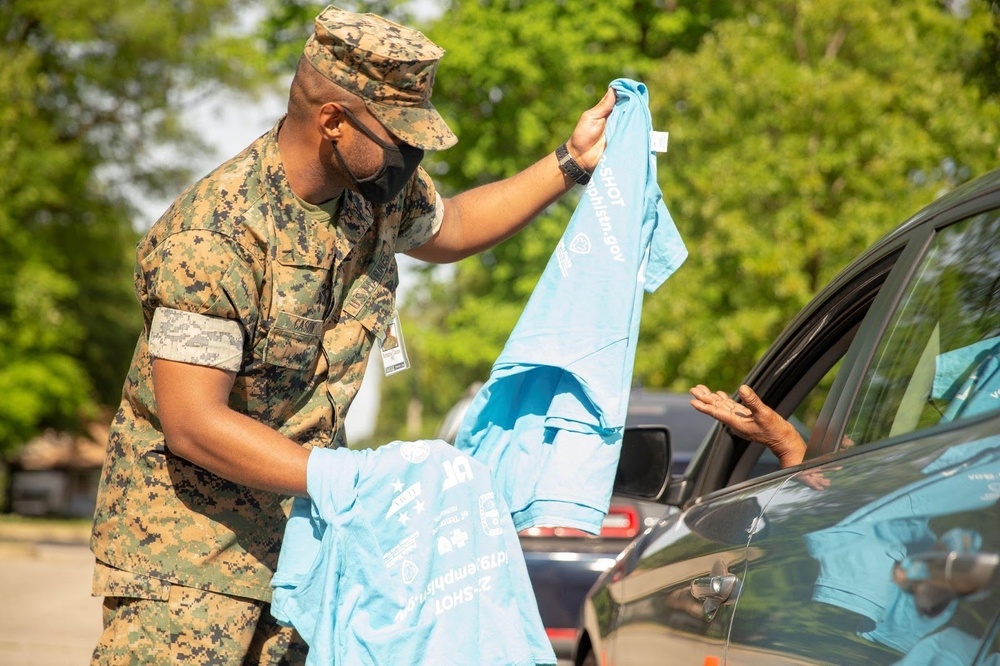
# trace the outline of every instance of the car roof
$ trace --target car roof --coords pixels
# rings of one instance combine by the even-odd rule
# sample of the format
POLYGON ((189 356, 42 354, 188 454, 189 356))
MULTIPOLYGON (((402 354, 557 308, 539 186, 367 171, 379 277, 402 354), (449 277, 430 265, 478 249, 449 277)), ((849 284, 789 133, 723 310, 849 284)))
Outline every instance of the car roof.
POLYGON ((954 207, 960 206, 986 192, 1000 189, 1000 167, 963 184, 948 192, 932 202, 884 236, 859 257, 859 261, 867 255, 878 252, 883 246, 894 244, 898 238, 908 235, 912 230, 925 224, 934 224, 937 217, 942 213, 954 207))

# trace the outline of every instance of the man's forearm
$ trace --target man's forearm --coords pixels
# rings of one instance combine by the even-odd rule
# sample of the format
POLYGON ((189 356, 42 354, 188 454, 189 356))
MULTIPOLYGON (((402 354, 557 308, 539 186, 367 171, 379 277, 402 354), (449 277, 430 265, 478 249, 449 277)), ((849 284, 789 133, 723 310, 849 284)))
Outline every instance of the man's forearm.
POLYGON ((211 416, 191 420, 179 427, 166 428, 166 443, 171 452, 227 480, 254 488, 287 495, 306 496, 306 467, 309 451, 276 431, 238 412, 223 407, 215 409, 211 416))
POLYGON ((167 447, 172 453, 225 479, 254 488, 290 495, 306 496, 306 468, 309 451, 271 428, 231 409, 228 400, 236 375, 230 371, 162 359, 153 359, 153 380, 158 412, 167 447))
MULTIPOLYGON (((475 188, 446 200, 441 228, 435 236, 422 246, 410 251, 410 255, 422 260, 438 263, 453 262, 492 247, 517 232, 574 185, 574 181, 563 172, 554 151, 528 168, 505 180, 475 188)), ((614 91, 609 88, 597 104, 583 113, 566 144, 569 155, 584 172, 592 173, 605 149, 604 129, 616 99, 614 91)))
POLYGON ((571 188, 574 182, 560 170, 554 153, 550 153, 526 169, 506 179, 477 187, 445 200, 445 215, 438 235, 429 243, 410 252, 412 256, 422 260, 437 263, 453 262, 483 251, 512 236, 571 188))

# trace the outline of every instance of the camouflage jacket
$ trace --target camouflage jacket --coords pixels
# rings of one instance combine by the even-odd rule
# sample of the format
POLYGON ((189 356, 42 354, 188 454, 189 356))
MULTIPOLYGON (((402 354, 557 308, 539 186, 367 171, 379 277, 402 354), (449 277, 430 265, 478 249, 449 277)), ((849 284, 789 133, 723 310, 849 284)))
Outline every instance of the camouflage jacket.
POLYGON ((135 288, 145 320, 111 429, 90 544, 99 563, 93 591, 98 595, 158 598, 167 582, 266 601, 289 503, 285 497, 231 483, 174 455, 165 446, 152 389, 150 331, 158 310, 218 323, 234 335, 229 341, 231 361, 219 363, 181 356, 179 360, 238 370, 229 405, 306 446, 344 446, 344 417, 361 383, 372 343, 383 335, 392 313, 398 276, 395 254, 423 244, 436 229, 438 198, 428 175, 420 168, 396 201, 379 207, 346 190, 333 223, 317 224, 289 187, 278 152, 276 127, 182 194, 138 244, 135 288))

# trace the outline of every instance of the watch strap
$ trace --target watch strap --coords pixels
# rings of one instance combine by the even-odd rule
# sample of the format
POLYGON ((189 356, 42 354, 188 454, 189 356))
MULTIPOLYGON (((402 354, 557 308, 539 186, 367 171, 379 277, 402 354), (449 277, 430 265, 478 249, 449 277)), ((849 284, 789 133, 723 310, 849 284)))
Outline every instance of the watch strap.
POLYGON ((569 153, 565 141, 557 148, 555 152, 560 169, 576 183, 584 186, 588 184, 591 178, 591 174, 584 170, 569 153))

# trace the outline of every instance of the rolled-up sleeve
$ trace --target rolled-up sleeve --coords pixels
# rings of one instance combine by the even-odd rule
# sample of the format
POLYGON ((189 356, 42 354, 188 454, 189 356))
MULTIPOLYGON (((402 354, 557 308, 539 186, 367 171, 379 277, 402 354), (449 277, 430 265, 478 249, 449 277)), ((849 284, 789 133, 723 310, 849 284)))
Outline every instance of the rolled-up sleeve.
POLYGON ((394 250, 398 253, 403 253, 421 246, 435 236, 440 229, 444 213, 443 202, 428 174, 420 167, 412 180, 406 195, 404 209, 406 216, 401 223, 394 250))
POLYGON ((149 340, 150 353, 153 357, 218 368, 231 371, 238 371, 242 363, 243 335, 239 324, 235 321, 163 307, 155 309, 150 329, 149 340))
POLYGON ((139 261, 140 298, 153 314, 149 325, 149 350, 152 357, 235 371, 239 370, 257 324, 259 309, 254 272, 245 252, 230 239, 218 233, 196 230, 177 233, 164 240, 150 253, 139 261))

